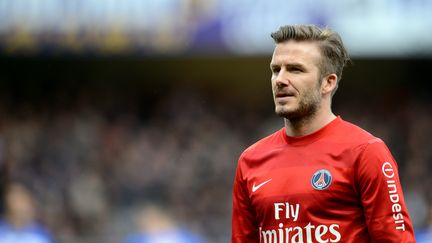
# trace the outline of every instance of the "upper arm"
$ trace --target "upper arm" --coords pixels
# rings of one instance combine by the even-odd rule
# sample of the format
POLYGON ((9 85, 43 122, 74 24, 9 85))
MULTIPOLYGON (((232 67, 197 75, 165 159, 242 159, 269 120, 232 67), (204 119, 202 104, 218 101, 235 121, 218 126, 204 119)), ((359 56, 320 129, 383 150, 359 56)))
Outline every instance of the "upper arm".
POLYGON ((258 227, 254 211, 251 204, 247 187, 246 181, 243 176, 240 164, 241 158, 237 167, 233 188, 233 198, 232 221, 232 243, 255 242, 259 242, 258 227))
POLYGON ((366 222, 371 239, 375 242, 415 242, 412 225, 406 207, 398 173, 398 168, 396 162, 387 147, 382 141, 375 140, 367 144, 359 158, 357 167, 356 176, 358 184, 358 188, 366 222))

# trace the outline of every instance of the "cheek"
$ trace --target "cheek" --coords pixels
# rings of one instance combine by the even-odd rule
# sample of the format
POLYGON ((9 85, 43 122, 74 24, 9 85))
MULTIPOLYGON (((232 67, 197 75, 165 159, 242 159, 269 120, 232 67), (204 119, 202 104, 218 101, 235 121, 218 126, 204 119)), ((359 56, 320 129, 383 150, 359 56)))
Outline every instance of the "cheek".
POLYGON ((322 88, 322 83, 320 79, 316 77, 310 77, 307 79, 303 80, 303 84, 305 84, 306 85, 302 85, 300 88, 305 91, 306 90, 310 92, 320 92, 322 88))
POLYGON ((276 87, 276 83, 273 78, 272 80, 271 78, 271 83, 272 93, 275 93, 276 87))

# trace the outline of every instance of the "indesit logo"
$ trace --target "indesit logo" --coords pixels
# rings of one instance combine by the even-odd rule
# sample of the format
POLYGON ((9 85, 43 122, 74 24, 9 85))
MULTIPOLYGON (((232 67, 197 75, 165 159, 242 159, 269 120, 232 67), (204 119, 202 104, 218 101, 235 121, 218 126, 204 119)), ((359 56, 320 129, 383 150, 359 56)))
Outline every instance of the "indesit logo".
POLYGON ((394 177, 394 171, 392 166, 389 162, 385 162, 382 167, 382 171, 384 175, 388 178, 389 178, 389 179, 394 177))
POLYGON ((405 231, 404 217, 402 213, 402 207, 400 203, 400 199, 396 182, 395 178, 394 178, 396 174, 391 163, 389 162, 384 162, 382 166, 382 171, 383 175, 387 178, 387 186, 389 194, 389 198, 392 204, 391 208, 393 220, 395 225, 395 229, 398 230, 405 231))

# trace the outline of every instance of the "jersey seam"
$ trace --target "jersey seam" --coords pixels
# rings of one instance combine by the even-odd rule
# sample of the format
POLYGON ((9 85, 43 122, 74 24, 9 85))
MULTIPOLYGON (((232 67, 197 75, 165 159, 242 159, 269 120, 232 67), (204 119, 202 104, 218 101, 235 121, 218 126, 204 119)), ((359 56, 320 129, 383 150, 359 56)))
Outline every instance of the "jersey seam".
POLYGON ((359 146, 359 147, 363 147, 355 163, 354 170, 354 189, 359 199, 361 200, 360 189, 359 187, 358 189, 359 184, 359 180, 358 176, 359 172, 358 172, 360 164, 363 159, 364 158, 366 149, 369 147, 370 143, 367 142, 360 145, 359 146))

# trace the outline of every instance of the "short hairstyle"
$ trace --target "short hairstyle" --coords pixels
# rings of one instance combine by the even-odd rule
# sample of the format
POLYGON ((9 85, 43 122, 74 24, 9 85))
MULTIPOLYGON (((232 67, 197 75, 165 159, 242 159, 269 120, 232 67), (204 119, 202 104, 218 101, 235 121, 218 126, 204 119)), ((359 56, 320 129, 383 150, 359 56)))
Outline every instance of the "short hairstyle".
MULTIPOLYGON (((276 44, 291 40, 300 41, 314 41, 318 42, 323 58, 319 64, 321 78, 328 74, 335 73, 338 77, 338 84, 342 76, 342 72, 345 65, 351 62, 347 51, 339 34, 328 28, 321 28, 314 25, 286 25, 281 27, 276 31, 270 34, 276 44)), ((336 88, 333 93, 337 90, 337 85, 336 88)))

